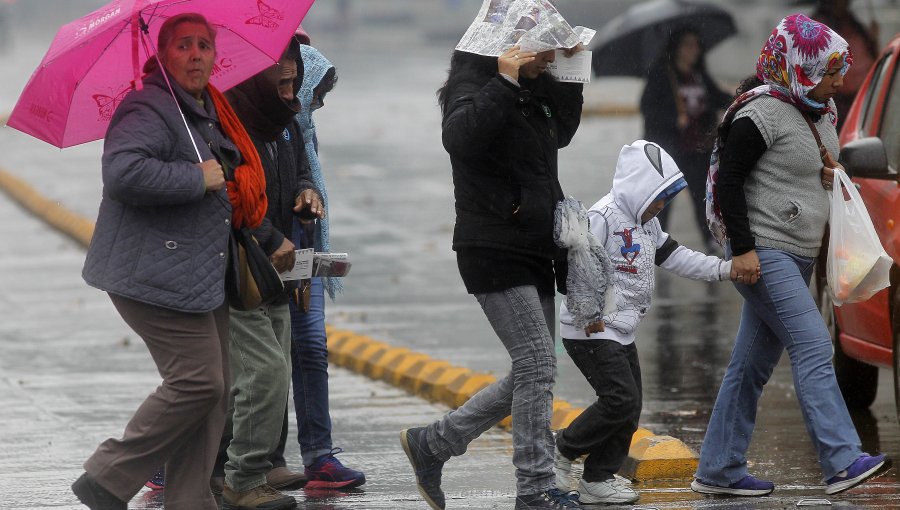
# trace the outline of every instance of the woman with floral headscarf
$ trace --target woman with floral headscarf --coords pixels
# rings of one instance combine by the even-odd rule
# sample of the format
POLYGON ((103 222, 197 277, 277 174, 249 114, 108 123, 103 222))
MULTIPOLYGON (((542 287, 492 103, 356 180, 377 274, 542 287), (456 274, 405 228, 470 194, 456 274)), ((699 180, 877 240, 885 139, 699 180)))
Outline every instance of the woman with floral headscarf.
POLYGON ((832 157, 839 150, 836 129, 837 114, 833 100, 853 59, 846 41, 825 25, 797 14, 783 18, 769 37, 757 62, 757 78, 763 83, 739 95, 724 117, 712 156, 707 185, 707 214, 712 232, 732 256, 732 279, 744 300, 742 316, 730 362, 719 391, 701 451, 700 463, 691 488, 700 493, 759 497, 774 491, 774 483, 757 479, 748 472, 745 455, 753 431, 760 394, 785 349, 790 357, 795 389, 809 435, 817 451, 828 495, 845 491, 886 470, 891 462, 883 455, 871 456, 861 451, 860 441, 839 389, 831 362, 832 350, 830 334, 807 288, 829 217, 829 198, 834 168, 839 167, 832 157))

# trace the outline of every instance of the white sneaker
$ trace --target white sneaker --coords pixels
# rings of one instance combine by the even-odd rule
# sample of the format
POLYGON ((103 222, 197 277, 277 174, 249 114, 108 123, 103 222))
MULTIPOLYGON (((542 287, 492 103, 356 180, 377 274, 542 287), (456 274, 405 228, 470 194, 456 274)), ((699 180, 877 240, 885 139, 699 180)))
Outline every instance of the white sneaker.
POLYGON ((555 450, 554 465, 554 470, 556 478, 556 487, 565 492, 572 490, 574 485, 572 477, 572 466, 573 462, 561 454, 557 447, 555 450))
POLYGON ((611 504, 634 503, 639 499, 638 493, 614 478, 598 482, 588 482, 582 479, 578 486, 579 498, 580 504, 611 504))

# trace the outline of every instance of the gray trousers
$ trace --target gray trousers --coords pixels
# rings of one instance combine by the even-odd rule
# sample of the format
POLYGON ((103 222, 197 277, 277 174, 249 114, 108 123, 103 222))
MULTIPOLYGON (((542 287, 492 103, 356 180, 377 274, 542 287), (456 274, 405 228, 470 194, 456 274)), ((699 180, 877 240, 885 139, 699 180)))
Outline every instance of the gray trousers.
POLYGON ((478 392, 460 407, 425 429, 429 448, 439 459, 446 462, 451 456, 463 455, 471 441, 511 414, 513 433, 513 463, 516 469, 518 495, 536 494, 551 488, 554 483, 553 463, 554 443, 550 427, 552 418, 552 392, 556 363, 554 347, 555 337, 555 304, 553 295, 539 296, 534 286, 521 286, 494 293, 476 295, 490 323, 511 357, 512 367, 509 374, 478 392))
POLYGON ((124 502, 130 500, 159 467, 165 464, 167 479, 165 505, 167 510, 214 510, 218 508, 211 494, 209 484, 225 420, 229 377, 228 358, 228 309, 226 305, 207 313, 184 313, 146 304, 110 294, 112 302, 125 322, 142 338, 156 364, 163 381, 145 400, 128 423, 121 439, 107 439, 84 464, 85 471, 102 486, 124 502))
POLYGON ((230 310, 231 342, 230 356, 232 377, 231 404, 229 415, 232 439, 227 451, 228 459, 225 465, 226 484, 233 490, 241 492, 266 484, 266 475, 272 468, 270 457, 279 444, 291 379, 290 348, 291 344, 289 307, 285 304, 267 305, 248 311, 230 310))

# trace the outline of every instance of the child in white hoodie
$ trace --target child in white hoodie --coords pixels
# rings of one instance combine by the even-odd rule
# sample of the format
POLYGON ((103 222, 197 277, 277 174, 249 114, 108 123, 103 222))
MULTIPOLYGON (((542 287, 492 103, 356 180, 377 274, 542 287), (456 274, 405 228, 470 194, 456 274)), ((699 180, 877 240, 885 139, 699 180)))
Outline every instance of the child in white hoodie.
POLYGON ((731 262, 691 250, 680 245, 661 228, 656 216, 687 183, 671 157, 655 143, 639 140, 622 148, 617 162, 612 190, 589 209, 590 231, 599 240, 612 262, 612 273, 606 275, 609 292, 614 293, 615 307, 608 306, 601 319, 581 329, 574 324, 585 324, 584 318, 575 317, 563 302, 560 312, 561 333, 566 350, 596 392, 598 399, 565 429, 558 431, 556 438, 556 474, 558 488, 572 487, 571 461, 587 453, 584 471, 578 486, 581 504, 633 503, 639 496, 634 490, 616 481, 614 476, 627 456, 632 436, 637 429, 642 403, 641 375, 635 343, 635 330, 649 308, 654 285, 654 264, 680 276, 698 280, 717 281, 730 279, 731 262))

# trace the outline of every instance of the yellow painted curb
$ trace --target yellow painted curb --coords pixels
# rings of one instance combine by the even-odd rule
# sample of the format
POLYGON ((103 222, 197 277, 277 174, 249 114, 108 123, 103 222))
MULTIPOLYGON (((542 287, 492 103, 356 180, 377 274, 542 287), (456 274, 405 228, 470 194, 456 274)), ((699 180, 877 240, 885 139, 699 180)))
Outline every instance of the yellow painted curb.
MULTIPOLYGON (((492 375, 474 372, 405 348, 396 348, 368 337, 326 325, 327 343, 330 361, 335 364, 406 389, 422 397, 457 408, 473 395, 497 379, 492 375)), ((654 436, 649 430, 639 429, 633 436, 630 451, 620 474, 635 480, 664 479, 687 479, 692 477, 698 462, 697 454, 680 441, 670 436, 654 436)), ((59 203, 45 198, 23 181, 0 169, 0 188, 21 205, 59 231, 88 247, 94 228, 92 222, 64 208, 59 203)), ((564 401, 554 400, 552 427, 557 430, 568 426, 583 410, 564 401)), ((507 417, 497 425, 508 430, 511 426, 511 418, 507 417)))
POLYGON ((630 447, 634 447, 638 442, 645 438, 649 438, 655 436, 652 432, 644 428, 638 428, 638 430, 633 434, 630 447))
POLYGON ((399 386, 399 382, 404 372, 416 363, 424 359, 431 360, 430 356, 424 354, 411 352, 397 358, 392 362, 386 365, 383 379, 395 386, 399 386))
POLYGON ((445 388, 460 377, 467 377, 473 373, 470 369, 449 365, 435 370, 424 379, 420 386, 419 395, 434 401, 443 403, 449 406, 448 399, 448 394, 445 388))
POLYGON ((420 395, 421 388, 427 376, 439 369, 449 367, 451 363, 441 360, 435 360, 430 359, 423 359, 410 366, 401 376, 399 380, 399 386, 414 394, 420 395))
POLYGON ((384 379, 385 369, 391 362, 399 357, 410 353, 410 349, 393 347, 373 356, 371 363, 364 368, 364 375, 374 379, 384 379))
POLYGON ((23 207, 30 212, 43 220, 54 228, 73 239, 84 247, 89 246, 94 229, 93 223, 77 214, 66 209, 60 203, 46 198, 25 182, 4 170, 0 168, 0 188, 23 207))
POLYGON ((568 408, 562 408, 554 409, 553 417, 551 423, 551 428, 555 430, 566 428, 580 415, 584 408, 566 407, 568 408))
POLYGON ((361 345, 364 347, 374 341, 369 338, 356 335, 346 336, 346 340, 337 344, 335 349, 332 351, 329 345, 329 358, 333 360, 338 365, 350 368, 353 359, 351 353, 361 345))
POLYGON ((352 368, 355 373, 365 373, 366 366, 371 365, 373 357, 388 350, 391 346, 388 345, 382 342, 372 342, 361 348, 359 347, 350 353, 352 368))
POLYGON ((452 407, 456 408, 462 405, 480 390, 496 381, 496 377, 486 374, 472 374, 472 375, 460 377, 446 386, 447 398, 450 402, 452 407))
POLYGON ((698 455, 681 441, 671 436, 650 436, 642 439, 633 444, 619 474, 628 478, 639 480, 662 479, 687 479, 692 477, 698 466, 698 455))

